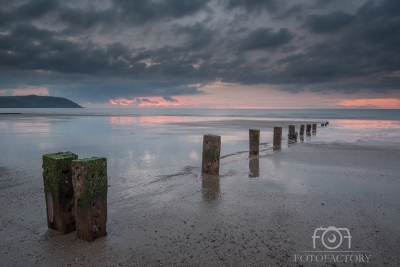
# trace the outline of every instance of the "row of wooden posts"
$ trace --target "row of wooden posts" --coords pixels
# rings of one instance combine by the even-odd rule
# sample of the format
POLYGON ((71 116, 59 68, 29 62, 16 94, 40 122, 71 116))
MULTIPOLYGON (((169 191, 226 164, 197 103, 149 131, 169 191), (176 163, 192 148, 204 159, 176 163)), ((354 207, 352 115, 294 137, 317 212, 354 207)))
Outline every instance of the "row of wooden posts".
MULTIPOLYGON (((43 175, 44 189, 46 204, 48 227, 61 233, 66 234, 76 230, 78 238, 90 242, 107 234, 106 230, 107 218, 107 193, 108 189, 107 166, 107 162, 106 158, 98 157, 79 159, 77 155, 69 151, 43 155, 43 175)), ((203 140, 202 173, 207 174, 219 174, 221 142, 221 137, 216 135, 204 135, 203 140)), ((249 129, 249 153, 252 155, 259 155, 260 130, 249 129)), ((273 140, 273 149, 281 149, 282 135, 282 127, 274 127, 273 140)), ((297 140, 297 134, 294 125, 289 125, 289 129, 288 140, 297 140)), ((311 136, 311 124, 307 124, 306 134, 311 136)), ((300 136, 304 136, 304 125, 300 126, 300 136)), ((313 123, 312 128, 313 133, 316 133, 317 125, 313 123)), ((327 126, 330 122, 326 122, 323 126, 327 126)))
MULTIPOLYGON (((221 142, 221 137, 217 135, 204 135, 203 140, 202 168, 202 173, 206 174, 210 174, 219 175, 220 158, 221 142)), ((259 155, 260 130, 254 129, 249 129, 249 155, 259 155)), ((274 127, 273 136, 273 150, 280 150, 282 141, 282 127, 274 127)), ((295 129, 295 125, 289 125, 288 130, 288 138, 289 142, 296 142, 298 135, 295 129)), ((306 124, 306 135, 311 137, 311 128, 313 134, 316 134, 317 128, 317 124, 306 124)), ((304 131, 305 125, 300 125, 300 137, 302 138, 304 135, 304 131)), ((329 125, 329 121, 320 125, 325 126, 329 125)))

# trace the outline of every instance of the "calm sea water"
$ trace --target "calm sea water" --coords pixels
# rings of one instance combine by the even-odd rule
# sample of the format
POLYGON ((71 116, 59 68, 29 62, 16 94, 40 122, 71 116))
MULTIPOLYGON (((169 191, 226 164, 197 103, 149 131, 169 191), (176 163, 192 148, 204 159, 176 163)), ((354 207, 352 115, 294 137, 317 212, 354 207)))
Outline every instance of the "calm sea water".
POLYGON ((81 109, 1 109, 0 113, 13 112, 17 112, 33 114, 59 114, 82 115, 146 115, 181 116, 234 117, 272 118, 286 118, 329 119, 353 119, 400 120, 400 110, 396 109, 292 109, 288 110, 278 109, 266 109, 262 110, 258 109, 199 109, 177 108, 85 108, 81 109))
POLYGON ((248 128, 257 128, 261 130, 261 141, 265 155, 271 148, 273 126, 282 126, 284 130, 284 139, 287 132, 287 124, 294 123, 297 131, 302 123, 320 123, 329 120, 331 124, 326 128, 319 127, 317 135, 303 142, 350 144, 354 145, 384 147, 390 149, 400 149, 400 110, 325 110, 321 109, 307 110, 255 110, 221 109, 217 110, 203 109, 85 109, 3 109, 0 113, 19 112, 23 115, 0 115, 1 151, 0 166, 18 166, 23 165, 41 170, 41 155, 61 151, 73 151, 81 157, 103 156, 108 158, 110 168, 116 170, 122 166, 129 166, 130 170, 123 171, 155 176, 163 174, 176 173, 188 166, 198 168, 201 161, 202 138, 203 134, 218 134, 222 136, 222 155, 237 154, 248 150, 248 128))

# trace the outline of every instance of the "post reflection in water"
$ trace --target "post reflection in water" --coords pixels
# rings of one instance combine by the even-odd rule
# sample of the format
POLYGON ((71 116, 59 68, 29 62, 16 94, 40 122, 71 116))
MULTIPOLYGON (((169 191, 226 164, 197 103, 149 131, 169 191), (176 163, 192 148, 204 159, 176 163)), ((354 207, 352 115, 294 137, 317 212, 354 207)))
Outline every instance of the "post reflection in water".
POLYGON ((258 156, 254 156, 249 158, 249 178, 255 178, 259 177, 260 173, 259 162, 259 158, 258 156))
POLYGON ((304 135, 300 135, 300 142, 303 143, 304 141, 304 135))
POLYGON ((220 179, 218 175, 214 175, 202 174, 202 196, 204 201, 208 202, 212 202, 220 199, 220 179))

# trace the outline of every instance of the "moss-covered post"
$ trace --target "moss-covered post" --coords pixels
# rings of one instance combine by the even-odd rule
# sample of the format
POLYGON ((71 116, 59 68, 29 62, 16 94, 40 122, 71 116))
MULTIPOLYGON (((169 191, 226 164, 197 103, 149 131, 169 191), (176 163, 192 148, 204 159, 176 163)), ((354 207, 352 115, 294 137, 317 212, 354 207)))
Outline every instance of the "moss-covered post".
POLYGON ((252 155, 258 155, 259 153, 260 134, 260 130, 253 129, 249 129, 249 154, 252 155))
POLYGON ((74 205, 74 192, 72 182, 71 164, 73 160, 77 159, 77 155, 71 152, 59 152, 52 154, 46 154, 42 156, 43 164, 43 175, 44 191, 46 203, 47 217, 47 223, 49 228, 64 234, 71 232, 75 230, 74 205))
POLYGON ((107 191, 108 187, 107 172, 107 163, 106 158, 102 158, 92 157, 94 158, 81 159, 72 161, 72 168, 73 174, 72 178, 75 194, 76 228, 78 238, 89 242, 106 235, 107 211, 107 191))
POLYGON ((307 136, 311 136, 311 124, 307 124, 306 130, 306 134, 307 136))
POLYGON ((282 127, 274 127, 273 142, 273 149, 275 150, 279 150, 281 149, 282 135, 282 127))
POLYGON ((300 130, 300 136, 304 136, 304 125, 301 125, 300 130))
POLYGON ((315 135, 317 131, 317 124, 312 124, 312 133, 315 135))
POLYGON ((216 135, 204 135, 203 140, 203 144, 202 167, 202 173, 207 174, 214 174, 218 175, 219 173, 220 159, 221 141, 221 137, 216 135))

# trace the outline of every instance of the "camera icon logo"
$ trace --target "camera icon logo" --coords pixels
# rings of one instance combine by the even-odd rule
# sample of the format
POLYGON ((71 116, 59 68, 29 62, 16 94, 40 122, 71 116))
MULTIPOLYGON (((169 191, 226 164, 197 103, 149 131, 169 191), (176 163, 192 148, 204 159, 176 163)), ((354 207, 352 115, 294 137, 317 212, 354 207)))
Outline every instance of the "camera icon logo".
POLYGON ((351 236, 349 230, 346 228, 337 228, 334 226, 330 226, 326 228, 321 227, 320 228, 316 228, 312 237, 313 239, 313 247, 315 250, 316 246, 316 240, 317 238, 321 240, 322 245, 326 248, 330 250, 333 250, 338 248, 342 245, 343 241, 344 238, 348 240, 348 249, 352 248, 351 247, 351 236))

